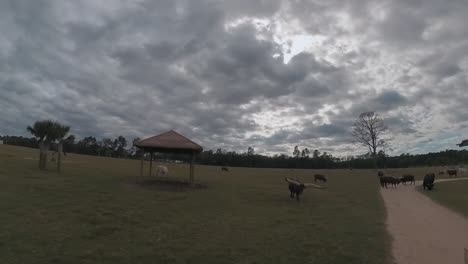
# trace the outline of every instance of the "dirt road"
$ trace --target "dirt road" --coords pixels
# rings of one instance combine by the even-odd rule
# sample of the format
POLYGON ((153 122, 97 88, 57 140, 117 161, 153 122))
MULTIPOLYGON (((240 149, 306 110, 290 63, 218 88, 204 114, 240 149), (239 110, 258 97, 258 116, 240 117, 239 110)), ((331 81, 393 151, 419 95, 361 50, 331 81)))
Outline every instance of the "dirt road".
MULTIPOLYGON (((464 257, 464 248, 468 248, 468 219, 467 219, 443 206, 436 203, 426 196, 418 192, 413 185, 401 185, 394 189, 390 188, 381 190, 381 194, 383 198, 387 213, 387 228, 393 239, 392 246, 392 253, 396 264, 439 264, 443 263, 458 264, 465 264, 464 257)), ((416 186, 420 186, 422 182, 416 182, 416 186)))

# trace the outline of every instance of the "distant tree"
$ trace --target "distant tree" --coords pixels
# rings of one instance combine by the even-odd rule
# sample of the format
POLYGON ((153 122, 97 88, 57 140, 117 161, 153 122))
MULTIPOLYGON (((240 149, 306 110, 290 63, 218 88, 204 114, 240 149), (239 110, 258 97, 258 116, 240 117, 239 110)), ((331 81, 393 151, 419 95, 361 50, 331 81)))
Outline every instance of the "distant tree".
POLYGON ((108 156, 108 157, 113 155, 113 149, 114 145, 112 139, 108 138, 104 138, 101 143, 101 148, 104 156, 108 156))
POLYGON ((248 147, 247 154, 249 156, 253 156, 255 153, 254 148, 250 147, 248 147))
POLYGON ((381 167, 386 167, 386 164, 387 156, 383 150, 380 150, 377 154, 377 162, 379 166, 379 167, 383 168, 381 167))
POLYGON ((384 124, 384 120, 377 114, 373 112, 366 112, 361 114, 354 124, 353 129, 352 135, 355 141, 356 142, 368 148, 371 155, 376 161, 378 148, 386 145, 386 141, 383 137, 387 130, 387 126, 384 124))
POLYGON ((313 151, 313 157, 314 159, 318 159, 320 156, 320 151, 316 149, 316 150, 313 151))
POLYGON ((299 157, 301 152, 300 151, 298 147, 299 146, 295 146, 293 153, 293 157, 298 158, 299 157))
POLYGON ((93 155, 100 155, 101 153, 99 144, 96 138, 91 136, 89 136, 82 139, 77 143, 78 151, 78 152, 82 154, 93 155))
POLYGON ((140 154, 143 152, 134 145, 141 140, 139 137, 137 137, 133 139, 132 143, 132 147, 130 149, 130 154, 136 157, 140 157, 140 154))
POLYGON ((74 150, 75 141, 76 137, 73 135, 69 135, 64 141, 63 147, 63 151, 64 155, 69 152, 73 152, 74 150))
POLYGON ((219 147, 216 151, 217 156, 218 155, 222 155, 223 154, 223 150, 220 148, 219 147))
POLYGON ((308 148, 306 148, 302 150, 301 155, 302 158, 309 158, 310 152, 308 148))
POLYGON ((125 156, 125 149, 127 146, 127 141, 124 136, 119 136, 118 138, 114 140, 113 145, 113 150, 115 154, 117 157, 121 157, 125 156))

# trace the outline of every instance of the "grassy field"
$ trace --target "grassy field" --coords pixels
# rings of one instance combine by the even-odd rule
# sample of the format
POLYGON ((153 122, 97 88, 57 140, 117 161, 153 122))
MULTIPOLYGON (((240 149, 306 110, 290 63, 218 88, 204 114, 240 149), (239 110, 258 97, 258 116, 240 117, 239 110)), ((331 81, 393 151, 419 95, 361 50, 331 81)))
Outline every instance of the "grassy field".
POLYGON ((436 182, 436 186, 433 191, 422 191, 422 187, 420 190, 427 195, 435 201, 443 205, 468 217, 468 197, 467 193, 468 187, 468 180, 459 180, 461 181, 436 182))
MULTIPOLYGON (((385 214, 374 170, 339 170, 317 171, 303 170, 231 168, 230 172, 222 173, 218 167, 196 166, 196 179, 204 184, 207 188, 186 190, 159 189, 158 185, 142 186, 134 183, 135 176, 139 174, 139 161, 104 158, 69 154, 65 159, 62 175, 52 171, 38 171, 37 166, 37 150, 0 145, 0 264, 79 263, 286 263, 327 263, 342 264, 385 263, 390 261, 390 241, 385 228, 385 214), (328 175, 330 179, 327 189, 306 189, 300 203, 290 199, 284 177, 297 177, 304 182, 311 182, 316 172, 328 175)), ((187 177, 188 168, 184 165, 168 165, 171 177, 187 177)))

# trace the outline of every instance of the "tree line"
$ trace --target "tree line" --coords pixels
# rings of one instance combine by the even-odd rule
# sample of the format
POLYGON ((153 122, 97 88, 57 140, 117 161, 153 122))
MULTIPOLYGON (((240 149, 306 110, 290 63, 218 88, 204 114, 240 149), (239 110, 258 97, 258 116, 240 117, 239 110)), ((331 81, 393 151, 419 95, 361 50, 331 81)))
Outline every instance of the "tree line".
MULTIPOLYGON (((378 152, 375 159, 372 152, 362 155, 342 157, 338 158, 327 152, 322 152, 316 149, 302 148, 295 146, 289 154, 278 154, 271 156, 256 154, 253 147, 248 147, 245 152, 230 151, 219 148, 215 150, 205 150, 196 157, 197 164, 220 166, 274 168, 332 169, 345 168, 363 169, 375 167, 375 161, 379 168, 399 168, 423 166, 453 166, 468 163, 468 150, 446 150, 440 152, 414 155, 406 153, 396 156, 388 156, 382 150, 378 152)), ((62 141, 64 153, 72 153, 120 158, 139 159, 142 153, 132 144, 140 139, 136 138, 129 142, 123 135, 115 138, 104 138, 100 140, 91 136, 76 140, 76 136, 70 135, 62 141)), ((39 148, 39 139, 14 136, 4 136, 0 138, 6 144, 34 148, 39 148)), ((188 161, 189 157, 177 154, 156 154, 156 159, 188 161)), ((49 144, 52 150, 56 150, 59 144, 55 141, 49 144)))

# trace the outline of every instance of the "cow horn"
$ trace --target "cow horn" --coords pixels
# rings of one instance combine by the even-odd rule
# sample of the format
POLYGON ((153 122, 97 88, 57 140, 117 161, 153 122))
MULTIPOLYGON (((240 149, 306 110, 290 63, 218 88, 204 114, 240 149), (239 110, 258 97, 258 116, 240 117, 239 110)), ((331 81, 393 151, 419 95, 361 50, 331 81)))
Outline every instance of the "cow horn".
POLYGON ((312 187, 320 189, 323 189, 327 187, 323 186, 322 186, 311 183, 305 183, 304 185, 307 187, 312 187))

